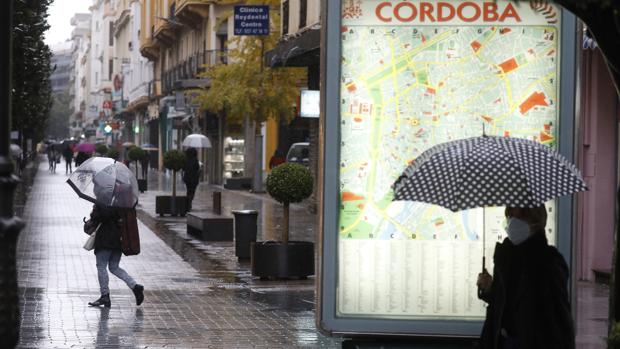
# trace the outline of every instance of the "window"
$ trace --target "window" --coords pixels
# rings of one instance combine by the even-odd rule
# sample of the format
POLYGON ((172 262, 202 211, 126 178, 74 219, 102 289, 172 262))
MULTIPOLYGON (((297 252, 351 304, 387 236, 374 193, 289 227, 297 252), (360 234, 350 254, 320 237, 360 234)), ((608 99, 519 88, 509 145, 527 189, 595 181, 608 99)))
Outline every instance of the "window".
POLYGON ((307 26, 307 0, 300 0, 299 25, 299 29, 303 28, 307 26))
POLYGON ((288 34, 289 30, 289 1, 287 0, 282 2, 282 35, 284 35, 288 34))
POLYGON ((109 24, 109 46, 113 46, 114 44, 114 23, 110 21, 109 24))
POLYGON ((98 85, 99 83, 99 77, 98 72, 95 72, 95 85, 98 85))
POLYGON ((108 80, 112 81, 113 67, 113 59, 110 59, 108 63, 109 67, 108 68, 108 80))

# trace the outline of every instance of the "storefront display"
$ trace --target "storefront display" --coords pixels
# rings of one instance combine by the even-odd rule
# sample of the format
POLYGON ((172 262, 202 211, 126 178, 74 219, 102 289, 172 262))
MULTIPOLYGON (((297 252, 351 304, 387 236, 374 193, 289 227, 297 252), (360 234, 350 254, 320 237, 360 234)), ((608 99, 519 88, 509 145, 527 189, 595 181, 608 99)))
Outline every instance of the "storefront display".
POLYGON ((244 139, 234 139, 230 137, 226 137, 224 140, 224 153, 223 162, 224 166, 223 173, 223 177, 226 178, 242 177, 244 172, 244 139))

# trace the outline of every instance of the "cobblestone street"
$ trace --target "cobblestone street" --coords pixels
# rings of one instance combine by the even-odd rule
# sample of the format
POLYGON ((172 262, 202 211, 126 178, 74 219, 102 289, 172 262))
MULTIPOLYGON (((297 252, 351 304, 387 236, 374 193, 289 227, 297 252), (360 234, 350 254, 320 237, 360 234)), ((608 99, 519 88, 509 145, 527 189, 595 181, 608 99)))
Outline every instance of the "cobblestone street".
POLYGON ((121 264, 137 281, 145 286, 145 303, 137 308, 133 295, 123 282, 111 275, 110 282, 112 309, 90 308, 86 303, 99 297, 94 254, 81 249, 86 236, 82 231, 82 218, 89 214, 91 205, 78 197, 65 182, 67 176, 61 171, 51 175, 47 170, 47 163, 42 162, 23 214, 28 226, 21 233, 18 248, 18 271, 22 315, 20 348, 163 348, 292 348, 339 347, 339 340, 322 336, 314 326, 314 280, 262 282, 249 276, 249 263, 239 263, 234 256, 232 243, 218 243, 208 246, 183 235, 183 218, 165 218, 157 221, 149 203, 156 193, 148 191, 140 208, 141 255, 123 258, 121 264))

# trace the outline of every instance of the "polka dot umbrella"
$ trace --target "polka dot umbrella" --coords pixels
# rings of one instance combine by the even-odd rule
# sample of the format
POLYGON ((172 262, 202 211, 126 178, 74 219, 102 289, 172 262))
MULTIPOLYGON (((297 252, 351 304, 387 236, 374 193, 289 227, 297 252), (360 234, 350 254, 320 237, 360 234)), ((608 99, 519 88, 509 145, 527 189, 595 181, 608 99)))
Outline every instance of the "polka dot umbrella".
POLYGON ((578 192, 588 190, 578 169, 563 156, 545 145, 532 141, 518 138, 490 136, 484 136, 464 139, 440 144, 426 150, 406 169, 393 185, 394 193, 394 200, 418 201, 442 206, 454 212, 467 209, 491 206, 532 207, 542 206, 548 200, 578 192))

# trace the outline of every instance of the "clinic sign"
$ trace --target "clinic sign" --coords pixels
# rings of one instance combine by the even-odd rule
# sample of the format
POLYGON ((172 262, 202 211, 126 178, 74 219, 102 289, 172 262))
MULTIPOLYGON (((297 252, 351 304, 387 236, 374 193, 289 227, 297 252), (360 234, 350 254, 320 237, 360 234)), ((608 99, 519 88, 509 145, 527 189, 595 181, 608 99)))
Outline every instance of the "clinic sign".
MULTIPOLYGON (((566 13, 556 6, 542 1, 517 2, 505 1, 330 0, 323 3, 327 7, 322 47, 325 51, 322 103, 324 146, 322 225, 319 325, 328 332, 463 336, 475 337, 479 335, 486 307, 477 297, 476 278, 482 267, 483 247, 489 271, 495 244, 506 238, 503 208, 499 207, 453 212, 438 206, 416 202, 394 201, 392 186, 407 166, 426 150, 438 144, 486 134, 530 139, 560 150, 571 132, 571 89, 562 94, 561 86, 574 69, 572 65, 563 66, 563 57, 573 55, 574 44, 565 44, 565 37, 574 40, 575 27, 565 29, 566 13)), ((569 240, 570 229, 561 229, 563 222, 570 222, 570 212, 553 201, 546 203, 548 210, 547 238, 552 245, 569 240)))
POLYGON ((270 31, 269 6, 265 5, 258 5, 254 6, 244 5, 242 6, 234 6, 234 35, 242 36, 263 35, 269 35, 270 31))
POLYGON ((496 25, 520 25, 553 24, 558 23, 559 18, 557 9, 549 4, 529 2, 533 5, 523 3, 521 4, 503 1, 391 1, 357 2, 353 1, 343 7, 343 18, 350 24, 426 25, 479 25, 483 24, 496 25))

